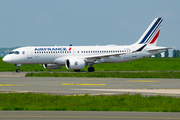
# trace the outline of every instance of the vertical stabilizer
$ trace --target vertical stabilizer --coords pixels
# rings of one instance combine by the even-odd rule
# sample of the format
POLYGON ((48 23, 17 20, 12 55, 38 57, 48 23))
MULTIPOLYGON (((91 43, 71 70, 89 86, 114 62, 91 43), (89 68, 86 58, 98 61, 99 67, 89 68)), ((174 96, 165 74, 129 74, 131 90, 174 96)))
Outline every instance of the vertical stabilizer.
POLYGON ((157 41, 160 31, 161 25, 163 20, 160 16, 159 18, 155 18, 148 28, 147 29, 140 38, 135 44, 138 45, 136 44, 142 45, 147 44, 145 45, 156 46, 157 41))

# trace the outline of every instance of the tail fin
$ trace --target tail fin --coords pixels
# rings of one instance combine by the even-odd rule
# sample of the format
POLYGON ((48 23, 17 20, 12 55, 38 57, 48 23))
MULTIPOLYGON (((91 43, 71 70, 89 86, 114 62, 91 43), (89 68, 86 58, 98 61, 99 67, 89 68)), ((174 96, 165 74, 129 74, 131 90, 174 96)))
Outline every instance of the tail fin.
POLYGON ((141 45, 139 44, 143 45, 143 44, 147 45, 156 46, 157 40, 157 39, 159 35, 160 30, 163 19, 161 17, 159 18, 155 18, 148 28, 147 29, 140 38, 135 44, 138 44, 141 45))

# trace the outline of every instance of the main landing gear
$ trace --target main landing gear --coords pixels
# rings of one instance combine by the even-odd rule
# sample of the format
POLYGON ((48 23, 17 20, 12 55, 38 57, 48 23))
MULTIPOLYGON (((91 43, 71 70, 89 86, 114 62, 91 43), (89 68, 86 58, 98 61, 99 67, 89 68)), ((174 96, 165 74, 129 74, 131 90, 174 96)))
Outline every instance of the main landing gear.
POLYGON ((15 66, 17 66, 16 72, 19 73, 20 71, 19 66, 20 68, 21 64, 15 64, 15 66))
POLYGON ((91 66, 88 68, 88 72, 94 72, 95 71, 94 67, 91 66))
MULTIPOLYGON (((88 72, 94 72, 95 71, 94 67, 90 66, 88 69, 88 72)), ((80 70, 74 70, 74 72, 80 72, 80 70)))

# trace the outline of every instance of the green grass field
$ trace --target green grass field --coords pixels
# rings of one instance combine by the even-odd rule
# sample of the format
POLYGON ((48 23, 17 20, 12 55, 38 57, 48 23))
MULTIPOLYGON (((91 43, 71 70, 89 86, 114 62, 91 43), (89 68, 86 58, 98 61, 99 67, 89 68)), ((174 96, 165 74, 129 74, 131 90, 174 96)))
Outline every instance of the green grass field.
MULTIPOLYGON (((180 58, 145 58, 137 60, 121 63, 107 63, 97 64, 93 65, 95 69, 95 71, 180 71, 180 58)), ((73 71, 71 70, 67 70, 64 65, 61 69, 55 69, 47 70, 49 69, 44 69, 43 66, 38 64, 39 65, 22 65, 20 68, 21 71, 73 71)), ((15 64, 9 64, 2 61, 2 57, 0 60, 0 71, 14 71, 16 70, 16 66, 13 65, 15 64)), ((88 66, 86 66, 83 71, 87 71, 88 66)))
POLYGON ((7 94, 3 93, 0 93, 0 110, 50 110, 71 111, 139 111, 160 112, 180 112, 180 98, 173 97, 157 96, 143 97, 139 94, 135 95, 123 94, 124 95, 103 96, 104 95, 98 96, 91 96, 87 95, 81 96, 71 96, 49 95, 42 94, 26 93, 28 94, 20 93, 11 93, 7 94))
POLYGON ((26 77, 93 77, 110 78, 180 78, 180 72, 88 72, 72 73, 65 73, 55 72, 53 73, 45 72, 43 73, 28 73, 27 72, 26 77))

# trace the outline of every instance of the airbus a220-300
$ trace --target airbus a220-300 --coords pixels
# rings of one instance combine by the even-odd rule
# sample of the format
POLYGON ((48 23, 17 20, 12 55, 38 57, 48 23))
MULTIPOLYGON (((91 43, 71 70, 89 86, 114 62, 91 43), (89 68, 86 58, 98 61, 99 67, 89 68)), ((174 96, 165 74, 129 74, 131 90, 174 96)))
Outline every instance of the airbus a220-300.
POLYGON ((4 57, 3 60, 4 61, 8 63, 14 64, 18 67, 17 68, 16 72, 20 72, 19 66, 21 66, 21 64, 43 64, 44 68, 47 69, 60 69, 64 64, 68 70, 69 69, 76 71, 79 71, 88 65, 89 66, 88 71, 90 72, 94 72, 95 70, 93 66, 93 64, 104 63, 118 63, 130 61, 150 56, 164 52, 168 49, 171 49, 171 47, 164 47, 156 46, 156 45, 163 19, 161 17, 159 18, 155 18, 153 21, 144 33, 137 42, 131 45, 120 46, 118 45, 96 46, 40 46, 22 47, 14 50, 4 57))

